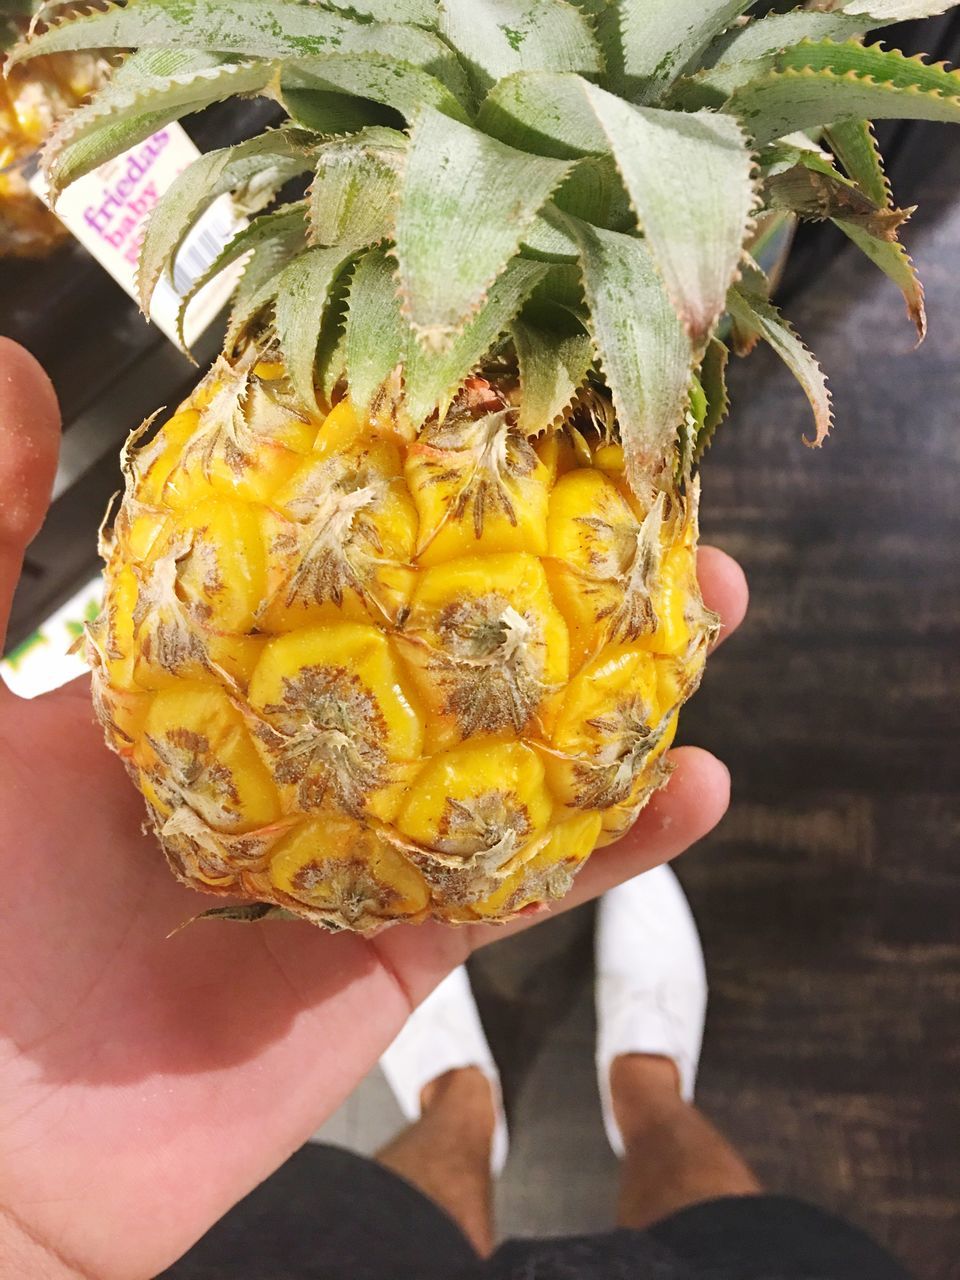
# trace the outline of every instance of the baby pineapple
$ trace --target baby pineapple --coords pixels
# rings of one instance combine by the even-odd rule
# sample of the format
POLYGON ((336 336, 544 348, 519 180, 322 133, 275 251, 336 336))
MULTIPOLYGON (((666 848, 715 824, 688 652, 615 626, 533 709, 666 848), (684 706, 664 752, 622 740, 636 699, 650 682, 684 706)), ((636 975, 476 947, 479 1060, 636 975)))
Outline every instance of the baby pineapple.
POLYGON ((664 760, 680 706, 698 682, 716 620, 702 606, 695 576, 695 512, 688 497, 660 495, 645 512, 589 414, 532 445, 516 428, 516 410, 485 380, 475 379, 438 428, 415 438, 363 418, 344 397, 325 415, 299 410, 281 364, 248 361, 246 372, 220 364, 147 446, 127 450, 127 494, 107 546, 107 605, 89 635, 99 705, 107 732, 147 799, 153 825, 177 874, 209 891, 271 902, 320 922, 367 930, 389 919, 435 916, 453 921, 502 918, 564 891, 590 849, 621 834, 669 770, 664 760))

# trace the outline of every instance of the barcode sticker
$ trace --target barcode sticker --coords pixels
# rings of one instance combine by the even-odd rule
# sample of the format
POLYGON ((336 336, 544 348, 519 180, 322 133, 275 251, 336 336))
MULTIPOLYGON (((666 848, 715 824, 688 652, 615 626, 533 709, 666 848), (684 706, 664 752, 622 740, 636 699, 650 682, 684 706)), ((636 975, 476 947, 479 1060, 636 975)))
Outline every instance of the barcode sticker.
MULTIPOLYGON (((157 283, 151 304, 151 316, 167 333, 174 330, 182 299, 215 261, 225 246, 246 223, 245 219, 239 218, 230 197, 224 194, 213 203, 191 229, 175 259, 172 281, 168 273, 164 273, 157 283)), ((237 280, 240 269, 239 264, 228 269, 202 289, 188 307, 184 328, 187 345, 191 344, 206 328, 220 310, 237 280)))
MULTIPOLYGON (((136 298, 136 266, 149 215, 174 180, 200 153, 180 125, 174 123, 67 187, 56 202, 55 212, 71 232, 132 297, 136 298)), ((159 281, 151 303, 150 319, 173 341, 177 342, 176 321, 183 297, 212 264, 228 241, 248 223, 236 210, 229 195, 221 195, 192 228, 176 259, 172 282, 166 273, 159 281)), ((241 271, 239 262, 218 275, 196 294, 185 315, 184 335, 187 346, 196 341, 223 307, 241 271)), ((34 192, 49 204, 43 177, 38 172, 30 182, 34 192)))

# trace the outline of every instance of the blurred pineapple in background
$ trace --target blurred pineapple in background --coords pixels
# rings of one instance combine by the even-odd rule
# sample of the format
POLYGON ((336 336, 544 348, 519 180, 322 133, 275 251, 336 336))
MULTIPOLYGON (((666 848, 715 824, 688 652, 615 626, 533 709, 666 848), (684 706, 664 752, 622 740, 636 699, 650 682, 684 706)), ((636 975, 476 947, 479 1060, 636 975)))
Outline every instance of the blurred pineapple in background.
MULTIPOLYGON (((84 52, 54 54, 38 58, 29 64, 6 68, 4 55, 0 51, 0 69, 5 73, 0 80, 0 257, 39 257, 48 253, 69 236, 65 227, 30 189, 27 170, 31 160, 50 135, 57 121, 92 92, 104 74, 103 58, 84 52)), ((17 0, 0 0, 0 50, 6 49, 28 29, 32 5, 17 0)))

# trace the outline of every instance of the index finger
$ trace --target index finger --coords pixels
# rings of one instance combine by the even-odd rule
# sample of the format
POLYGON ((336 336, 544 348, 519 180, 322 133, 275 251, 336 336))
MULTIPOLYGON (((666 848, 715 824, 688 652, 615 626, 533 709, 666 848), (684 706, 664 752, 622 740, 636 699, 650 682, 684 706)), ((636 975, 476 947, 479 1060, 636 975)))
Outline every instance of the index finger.
POLYGON ((53 387, 40 365, 25 349, 8 339, 0 337, 0 654, 3 647, 14 592, 21 570, 25 550, 40 528, 48 507, 58 459, 60 434, 60 412, 53 387))
POLYGON ((715 645, 723 643, 739 626, 747 611, 749 596, 747 581, 743 571, 738 562, 717 547, 704 546, 699 549, 697 563, 698 576, 705 605, 720 616, 721 626, 715 645))

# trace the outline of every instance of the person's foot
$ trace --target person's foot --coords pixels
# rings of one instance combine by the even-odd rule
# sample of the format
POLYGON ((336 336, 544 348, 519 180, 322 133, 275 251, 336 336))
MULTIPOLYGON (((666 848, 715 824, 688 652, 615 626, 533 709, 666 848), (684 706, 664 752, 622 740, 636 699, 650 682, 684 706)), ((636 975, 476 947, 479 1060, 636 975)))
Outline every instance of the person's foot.
POLYGON ((486 1077, 491 1090, 495 1117, 491 1147, 491 1170, 496 1176, 502 1171, 508 1153, 508 1138, 499 1073, 483 1030, 465 966, 461 966, 450 974, 412 1014, 402 1030, 380 1060, 380 1065, 405 1117, 412 1122, 420 1118, 424 1104, 441 1078, 465 1068, 476 1068, 486 1077))
POLYGON ((678 1092, 685 1101, 692 1100, 704 1026, 707 994, 706 975, 698 931, 684 893, 672 871, 665 864, 626 882, 604 895, 597 911, 596 946, 597 1072, 604 1124, 611 1147, 622 1158, 626 1146, 616 1117, 611 1088, 611 1067, 623 1055, 646 1055, 666 1061, 663 1068, 676 1071, 678 1092))

